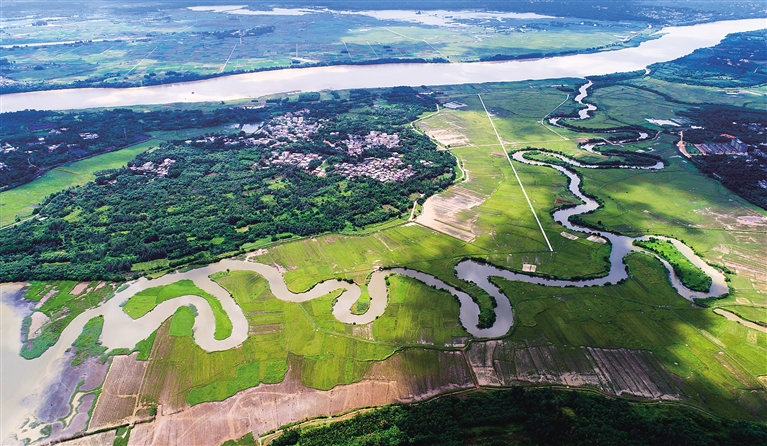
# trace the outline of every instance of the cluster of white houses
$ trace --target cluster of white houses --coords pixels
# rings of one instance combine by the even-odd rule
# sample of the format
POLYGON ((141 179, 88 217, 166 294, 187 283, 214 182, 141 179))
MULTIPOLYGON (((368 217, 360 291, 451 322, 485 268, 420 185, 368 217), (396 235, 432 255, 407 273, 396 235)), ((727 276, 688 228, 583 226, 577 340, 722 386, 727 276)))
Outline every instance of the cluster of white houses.
POLYGON ((361 177, 368 177, 382 182, 393 181, 401 181, 411 176, 415 173, 410 165, 402 167, 404 164, 400 158, 398 153, 394 152, 391 157, 385 159, 373 158, 366 159, 362 162, 357 164, 343 163, 336 165, 334 170, 348 178, 361 177))

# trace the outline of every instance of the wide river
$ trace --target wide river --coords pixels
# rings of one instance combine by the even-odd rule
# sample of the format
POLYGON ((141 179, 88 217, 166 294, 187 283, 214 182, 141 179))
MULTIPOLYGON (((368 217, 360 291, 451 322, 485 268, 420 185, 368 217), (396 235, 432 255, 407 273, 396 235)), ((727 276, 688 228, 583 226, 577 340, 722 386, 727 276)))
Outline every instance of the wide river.
POLYGON ((371 88, 401 86, 440 85, 580 77, 643 69, 653 63, 672 60, 690 53, 696 49, 717 44, 729 33, 757 30, 767 27, 767 19, 747 19, 749 20, 726 21, 683 27, 670 27, 659 30, 662 35, 659 39, 643 42, 639 46, 614 51, 521 61, 433 64, 399 64, 342 66, 290 69, 225 76, 201 81, 156 86, 119 89, 90 88, 46 91, 0 95, 0 111, 7 112, 29 109, 54 110, 191 102, 231 100, 294 91, 317 91, 327 89, 371 88))
MULTIPOLYGON (((551 286, 613 284, 627 275, 622 258, 634 249, 631 238, 600 231, 599 235, 611 241, 610 271, 607 277, 578 282, 545 279, 508 271, 471 261, 462 262, 456 266, 456 277, 476 283, 497 299, 497 320, 493 328, 477 329, 479 310, 468 295, 427 274, 402 268, 374 272, 370 282, 371 306, 365 315, 352 315, 349 309, 361 293, 357 286, 334 280, 324 282, 305 293, 292 293, 287 288, 280 272, 270 266, 244 261, 228 260, 184 273, 170 274, 155 280, 140 279, 131 283, 107 303, 78 316, 64 331, 59 342, 38 359, 27 361, 20 357, 21 311, 9 305, 8 296, 19 290, 19 285, 9 284, 0 285, 0 423, 0 442, 5 444, 24 419, 30 416, 39 401, 38 397, 56 377, 63 355, 90 318, 103 314, 105 321, 102 341, 108 348, 131 347, 151 333, 181 305, 195 305, 199 314, 195 321, 195 340, 208 351, 234 348, 247 338, 247 322, 241 310, 226 291, 207 277, 214 272, 226 270, 251 270, 266 278, 275 296, 283 300, 300 302, 340 289, 345 290, 332 312, 338 320, 348 323, 368 323, 385 311, 387 297, 384 277, 389 274, 407 275, 447 291, 461 301, 460 320, 468 332, 479 337, 502 337, 514 323, 510 301, 487 279, 494 276, 551 286), (200 297, 188 296, 165 302, 140 319, 132 321, 119 306, 140 290, 181 280, 190 279, 203 289, 218 297, 233 323, 233 334, 225 340, 214 340, 214 316, 208 304, 200 297)), ((297 90, 310 91, 324 89, 365 88, 404 85, 434 85, 582 76, 641 69, 652 63, 676 58, 702 47, 717 44, 727 33, 760 29, 767 26, 764 18, 664 29, 665 36, 637 47, 612 52, 520 62, 457 64, 408 64, 311 68, 237 75, 190 83, 127 89, 82 89, 36 92, 0 96, 0 106, 3 112, 24 109, 62 109, 231 99, 297 90)), ((572 231, 596 232, 571 225, 566 218, 594 209, 598 204, 581 193, 579 178, 570 169, 526 160, 519 151, 514 157, 515 161, 541 165, 558 170, 569 178, 569 189, 585 204, 555 213, 554 218, 572 231)), ((707 265, 686 246, 674 240, 681 251, 714 279, 710 293, 692 293, 681 285, 666 263, 674 287, 686 298, 720 295, 727 291, 723 275, 707 265)))

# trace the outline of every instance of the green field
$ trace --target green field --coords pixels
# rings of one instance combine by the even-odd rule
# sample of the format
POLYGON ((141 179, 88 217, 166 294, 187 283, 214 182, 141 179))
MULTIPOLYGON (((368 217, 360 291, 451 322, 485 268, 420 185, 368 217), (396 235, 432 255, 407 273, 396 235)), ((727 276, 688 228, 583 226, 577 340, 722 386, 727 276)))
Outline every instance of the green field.
POLYGON ((188 307, 181 307, 169 323, 160 328, 149 359, 149 368, 152 378, 142 398, 146 401, 157 403, 164 383, 172 387, 171 405, 180 405, 222 400, 241 390, 262 383, 282 382, 290 362, 301 371, 300 380, 305 385, 320 389, 329 389, 337 385, 359 381, 374 361, 384 360, 402 346, 428 344, 441 349, 455 337, 468 336, 457 323, 458 303, 445 292, 434 290, 412 279, 393 276, 389 278, 391 303, 384 314, 377 319, 369 330, 358 330, 353 326, 338 322, 330 313, 337 292, 300 304, 284 302, 273 297, 265 280, 251 272, 235 271, 230 273, 218 273, 212 278, 228 290, 246 314, 250 335, 241 348, 209 353, 199 348, 190 337, 193 321, 188 307), (187 364, 183 369, 175 370, 176 364, 187 364))
POLYGON ((214 296, 200 289, 190 280, 182 280, 166 286, 147 289, 139 292, 130 298, 125 304, 123 308, 124 312, 134 319, 137 319, 145 315, 162 302, 181 296, 192 295, 201 297, 207 301, 213 312, 215 319, 216 327, 214 337, 216 340, 224 339, 230 336, 232 332, 232 324, 221 304, 214 296))
POLYGON ((474 61, 495 56, 532 58, 569 52, 609 51, 636 45, 650 38, 650 31, 644 23, 599 21, 599 25, 571 18, 527 19, 504 19, 490 24, 468 19, 459 26, 433 26, 402 20, 381 20, 361 14, 339 14, 318 11, 307 15, 230 15, 207 11, 191 11, 185 8, 163 8, 164 20, 142 21, 132 15, 104 9, 95 18, 85 15, 57 18, 50 23, 56 26, 33 26, 28 17, 9 17, 3 44, 16 46, 7 50, 8 63, 3 67, 4 75, 18 82, 10 88, 57 87, 79 81, 85 85, 114 86, 192 80, 199 76, 318 64, 370 63, 387 59, 474 61), (267 31, 258 35, 236 36, 232 33, 255 28, 267 31))
POLYGON ((33 213, 34 208, 52 193, 76 186, 83 185, 95 179, 94 172, 123 167, 137 155, 159 144, 160 140, 154 139, 119 150, 99 155, 52 169, 39 178, 31 182, 7 191, 0 192, 0 227, 13 223, 16 218, 23 219, 30 217, 33 213))
POLYGON ((712 279, 683 255, 679 251, 670 241, 656 239, 651 237, 648 241, 635 241, 634 244, 657 254, 670 263, 683 284, 688 288, 695 291, 708 292, 712 283, 712 279))
POLYGON ((763 360, 767 336, 724 319, 709 309, 690 307, 689 302, 678 296, 669 283, 666 270, 658 261, 641 254, 630 254, 627 261, 632 278, 623 284, 591 289, 559 289, 498 280, 504 292, 511 300, 517 314, 517 327, 510 341, 550 343, 556 346, 581 345, 609 348, 650 349, 674 375, 679 377, 683 390, 692 397, 689 402, 721 416, 732 416, 737 413, 744 417, 763 421, 765 392, 757 377, 767 374, 767 363, 763 360))

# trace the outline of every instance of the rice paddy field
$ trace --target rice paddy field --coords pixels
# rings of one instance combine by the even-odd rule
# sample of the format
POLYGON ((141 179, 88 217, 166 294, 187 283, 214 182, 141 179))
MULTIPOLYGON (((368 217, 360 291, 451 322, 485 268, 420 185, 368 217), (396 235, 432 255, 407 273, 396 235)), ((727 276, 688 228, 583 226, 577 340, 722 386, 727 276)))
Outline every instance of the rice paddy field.
POLYGON ((185 318, 181 309, 160 329, 149 357, 148 372, 150 383, 139 397, 146 404, 162 402, 180 408, 206 401, 220 401, 243 389, 262 383, 274 383, 282 381, 288 369, 288 362, 291 357, 300 363, 301 383, 309 387, 327 390, 339 385, 359 381, 375 362, 386 359, 403 346, 426 346, 439 350, 453 344, 453 338, 469 336, 457 322, 458 303, 446 293, 434 290, 413 279, 397 277, 390 277, 390 304, 385 314, 369 325, 358 327, 337 322, 330 312, 337 293, 303 303, 290 303, 277 300, 270 292, 266 281, 254 273, 237 271, 215 275, 214 279, 228 290, 245 312, 249 325, 249 337, 239 349, 208 353, 198 347, 191 337, 192 319, 185 318))
MULTIPOLYGON (((610 244, 597 243, 552 221, 553 210, 579 202, 567 189, 566 177, 550 168, 514 162, 515 168, 552 247, 550 252, 498 139, 509 153, 527 147, 552 151, 586 163, 620 159, 582 148, 584 141, 609 137, 605 129, 639 125, 653 138, 617 147, 628 152, 649 152, 662 158, 667 165, 658 171, 614 168, 592 169, 573 167, 582 179, 582 190, 601 201, 600 209, 580 217, 585 224, 632 236, 659 235, 677 238, 695 250, 705 261, 724 270, 731 289, 726 297, 693 304, 674 291, 663 263, 647 253, 632 253, 624 259, 630 277, 620 283, 597 287, 550 287, 492 278, 513 306, 514 326, 505 336, 492 340, 472 338, 458 320, 459 304, 452 296, 408 277, 388 276, 388 304, 384 313, 368 325, 347 325, 332 317, 338 291, 304 303, 285 302, 274 298, 265 279, 251 272, 238 271, 217 273, 212 279, 229 291, 246 316, 250 334, 239 348, 206 353, 193 340, 194 311, 184 306, 140 347, 147 363, 134 409, 146 411, 159 405, 165 414, 191 413, 203 406, 215 412, 252 389, 296 379, 300 388, 332 392, 396 376, 382 372, 394 368, 441 381, 446 376, 464 377, 450 389, 519 385, 574 386, 636 401, 661 398, 723 417, 767 421, 767 332, 728 319, 714 312, 719 307, 752 322, 767 324, 767 273, 764 260, 765 223, 740 217, 767 217, 767 213, 745 201, 699 171, 676 151, 677 134, 646 119, 677 119, 679 111, 719 96, 711 89, 683 86, 677 91, 692 98, 687 105, 671 101, 643 87, 669 88, 648 77, 602 88, 596 82, 588 99, 599 107, 591 119, 570 122, 587 131, 579 131, 551 125, 546 119, 561 110, 571 115, 580 106, 572 100, 583 80, 574 79, 425 88, 442 102, 456 101, 466 105, 426 115, 414 126, 437 140, 458 159, 464 179, 440 195, 455 205, 453 214, 442 223, 471 235, 459 237, 419 219, 429 206, 428 200, 412 220, 397 220, 355 233, 327 234, 298 240, 245 247, 249 258, 282 268, 289 290, 301 293, 330 277, 365 284, 376 269, 402 266, 428 273, 471 295, 486 313, 494 307, 493 299, 473 283, 457 279, 454 268, 462 259, 476 258, 506 269, 567 278, 592 277, 607 273, 610 244), (496 136, 477 95, 481 96, 500 137, 496 136)), ((184 283, 150 290, 124 309, 141 315, 161 301, 182 294, 201 294, 184 283)), ((38 300, 45 284, 33 284, 27 296, 38 300)), ((363 310, 369 297, 364 293, 356 308, 363 310)), ((146 269, 163 269, 163 264, 151 264, 146 269)))

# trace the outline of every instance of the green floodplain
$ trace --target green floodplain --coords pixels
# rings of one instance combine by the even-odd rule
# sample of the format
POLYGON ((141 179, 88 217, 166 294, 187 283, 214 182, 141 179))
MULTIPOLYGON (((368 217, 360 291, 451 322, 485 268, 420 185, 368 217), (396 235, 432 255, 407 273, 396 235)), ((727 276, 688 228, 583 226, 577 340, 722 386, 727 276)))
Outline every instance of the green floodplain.
POLYGON ((644 21, 586 21, 576 18, 507 18, 490 22, 454 14, 443 22, 462 26, 437 26, 412 20, 395 20, 358 13, 315 10, 309 14, 268 15, 226 14, 210 10, 193 10, 180 6, 124 13, 106 8, 79 16, 52 18, 44 25, 37 25, 28 17, 9 19, 0 71, 14 82, 3 86, 4 92, 60 88, 76 83, 80 86, 131 86, 184 81, 233 73, 306 66, 406 61, 466 62, 492 59, 526 58, 611 50, 638 45, 649 39, 652 32, 644 21))
MULTIPOLYGON (((403 217, 359 230, 277 241, 267 240, 246 247, 259 263, 282 266, 289 289, 299 293, 326 279, 339 278, 365 285, 374 269, 401 266, 426 272, 470 294, 486 315, 494 307, 493 299, 472 283, 456 279, 453 267, 464 258, 477 258, 515 272, 534 264, 536 273, 561 278, 595 277, 605 273, 610 246, 586 240, 587 234, 571 234, 552 219, 553 210, 578 201, 567 189, 566 177, 551 168, 518 163, 514 164, 554 250, 549 252, 477 95, 481 94, 508 152, 529 148, 555 152, 585 163, 624 162, 629 156, 581 149, 583 141, 610 139, 609 129, 641 128, 655 136, 646 140, 619 144, 619 152, 653 154, 667 164, 659 171, 611 168, 595 169, 572 167, 582 179, 582 190, 601 201, 599 210, 578 217, 582 224, 631 236, 661 235, 680 239, 709 263, 725 271, 731 291, 726 297, 693 304, 679 296, 671 286, 666 269, 654 255, 634 252, 624 259, 631 278, 621 283, 598 287, 558 288, 494 279, 514 308, 514 327, 499 341, 512 350, 496 351, 494 361, 514 365, 508 351, 535 348, 556 348, 562 361, 551 374, 563 373, 583 348, 650 352, 670 375, 680 397, 668 406, 692 408, 716 417, 763 422, 767 419, 767 332, 731 321, 713 312, 722 308, 760 326, 767 324, 767 276, 764 261, 765 226, 742 218, 767 218, 767 213, 701 172, 675 147, 680 137, 672 129, 651 123, 647 119, 685 121, 686 113, 701 103, 731 105, 764 112, 767 105, 749 93, 728 94, 721 88, 661 80, 649 74, 615 82, 596 80, 587 99, 598 107, 593 118, 554 127, 546 117, 574 114, 579 107, 572 99, 582 80, 572 79, 424 88, 466 106, 426 113, 413 125, 455 156, 463 178, 439 195, 446 198, 470 194, 477 204, 458 211, 447 224, 472 234, 471 240, 454 237, 403 217)), ((330 314, 338 292, 302 304, 276 300, 264 279, 251 272, 231 271, 211 277, 231 294, 248 319, 249 336, 240 348, 206 353, 192 339, 193 310, 183 307, 137 348, 148 369, 136 405, 148 408, 164 405, 181 409, 211 401, 221 401, 257 384, 282 382, 289 370, 300 370, 300 384, 323 391, 362 380, 375 364, 399 356, 413 376, 444 376, 444 364, 436 360, 439 352, 456 351, 470 356, 485 345, 482 339, 473 339, 458 322, 459 305, 452 296, 409 278, 393 275, 388 278, 388 305, 383 315, 365 327, 340 323, 330 314)), ((39 310, 52 320, 41 329, 47 337, 28 341, 31 358, 50 346, 73 317, 109 297, 111 286, 92 281, 78 298, 70 292, 78 283, 63 281, 52 283, 32 282, 26 298, 46 302, 39 310)), ((225 338, 232 325, 215 301, 189 283, 181 282, 134 296, 124 307, 130 317, 140 317, 161 302, 186 293, 208 298, 216 316, 216 339, 225 338)), ((43 198, 14 191, 48 184, 47 193, 78 184, 49 178, 55 170, 30 184, 0 194, 4 203, 12 203, 22 212, 43 198)), ((156 142, 77 162, 85 182, 97 170, 115 167, 156 142)), ((647 245, 683 272, 690 270, 673 250, 647 245)), ((134 266, 136 270, 161 275, 171 270, 163 261, 134 266)), ((764 86, 748 87, 762 96, 767 93, 764 86)), ((570 401, 562 406, 565 414, 575 411, 570 401)), ((358 309, 366 308, 364 291, 358 309)), ((515 431, 512 422, 501 435, 515 431)), ((552 385, 544 380, 527 385, 552 385)), ((82 348, 83 355, 100 350, 82 348)))

